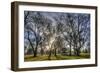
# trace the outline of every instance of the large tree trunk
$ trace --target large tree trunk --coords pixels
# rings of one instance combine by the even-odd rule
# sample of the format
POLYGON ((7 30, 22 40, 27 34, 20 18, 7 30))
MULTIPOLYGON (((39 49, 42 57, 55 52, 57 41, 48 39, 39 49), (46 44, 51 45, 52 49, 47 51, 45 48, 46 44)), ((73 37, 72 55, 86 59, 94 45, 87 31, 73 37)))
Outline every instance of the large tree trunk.
POLYGON ((56 47, 54 50, 54 53, 55 51, 54 55, 57 56, 56 47))
POLYGON ((40 52, 42 56, 44 53, 43 44, 42 43, 40 45, 41 49, 40 52))
POLYGON ((77 43, 75 43, 75 52, 74 50, 76 57, 77 55, 77 43))
POLYGON ((33 49, 33 55, 35 51, 32 43, 29 37, 29 30, 28 32, 28 40, 32 49, 33 49))
POLYGON ((33 55, 35 51, 34 52, 34 48, 30 40, 31 39, 28 39, 30 44, 33 51, 33 55))
POLYGON ((51 48, 49 52, 48 60, 51 60, 51 48))
POLYGON ((36 42, 36 47, 34 51, 34 57, 37 57, 37 52, 38 46, 38 42, 36 42))
POLYGON ((50 40, 48 41, 49 51, 48 60, 51 60, 51 55, 52 49, 51 51, 52 46, 51 48, 52 44, 50 44, 50 40))
POLYGON ((78 52, 76 52, 77 56, 80 56, 80 52, 79 47, 76 51, 78 52))
POLYGON ((41 45, 41 55, 45 54, 44 53, 44 51, 41 45))
POLYGON ((70 39, 70 54, 69 54, 71 57, 71 43, 72 45, 71 41, 71 37, 70 39))
POLYGON ((37 48, 35 48, 34 55, 34 57, 37 57, 37 48))

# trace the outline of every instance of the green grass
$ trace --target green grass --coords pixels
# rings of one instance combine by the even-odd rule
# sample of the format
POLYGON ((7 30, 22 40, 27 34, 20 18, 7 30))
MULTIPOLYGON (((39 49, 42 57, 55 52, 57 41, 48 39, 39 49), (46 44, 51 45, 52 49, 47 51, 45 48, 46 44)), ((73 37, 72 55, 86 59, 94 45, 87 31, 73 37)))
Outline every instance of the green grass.
MULTIPOLYGON (((90 55, 87 53, 81 53, 80 56, 64 56, 59 54, 56 56, 52 55, 50 58, 50 60, 68 60, 81 59, 85 59, 90 58, 90 55)), ((33 55, 25 55, 24 60, 25 61, 40 61, 49 60, 48 57, 48 55, 42 55, 44 56, 38 55, 37 57, 33 57, 33 55)))

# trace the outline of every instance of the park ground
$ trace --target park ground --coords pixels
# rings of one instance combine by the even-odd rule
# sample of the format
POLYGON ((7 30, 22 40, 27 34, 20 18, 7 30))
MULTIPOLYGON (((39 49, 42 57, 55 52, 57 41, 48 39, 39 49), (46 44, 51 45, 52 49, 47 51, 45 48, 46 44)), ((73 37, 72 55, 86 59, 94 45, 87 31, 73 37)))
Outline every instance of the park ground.
POLYGON ((67 56, 59 55, 59 54, 56 56, 53 55, 49 58, 51 59, 48 59, 48 55, 42 55, 44 56, 38 55, 37 57, 33 57, 33 55, 26 55, 24 56, 24 60, 25 62, 32 61, 39 61, 52 60, 68 60, 81 59, 86 59, 90 58, 90 54, 88 53, 81 53, 80 56, 67 56))

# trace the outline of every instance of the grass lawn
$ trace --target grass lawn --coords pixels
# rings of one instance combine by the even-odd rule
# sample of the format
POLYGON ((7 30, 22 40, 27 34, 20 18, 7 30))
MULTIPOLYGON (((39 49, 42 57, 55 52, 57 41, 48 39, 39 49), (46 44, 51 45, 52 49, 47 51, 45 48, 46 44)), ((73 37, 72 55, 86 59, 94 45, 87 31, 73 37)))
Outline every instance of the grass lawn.
MULTIPOLYGON (((56 56, 52 55, 50 58, 50 60, 65 60, 78 59, 85 59, 90 58, 90 55, 86 53, 81 53, 81 55, 79 56, 67 56, 59 55, 59 54, 56 56)), ((41 61, 48 60, 48 55, 42 55, 44 56, 38 55, 37 57, 33 57, 33 55, 25 55, 24 60, 25 61, 41 61)))

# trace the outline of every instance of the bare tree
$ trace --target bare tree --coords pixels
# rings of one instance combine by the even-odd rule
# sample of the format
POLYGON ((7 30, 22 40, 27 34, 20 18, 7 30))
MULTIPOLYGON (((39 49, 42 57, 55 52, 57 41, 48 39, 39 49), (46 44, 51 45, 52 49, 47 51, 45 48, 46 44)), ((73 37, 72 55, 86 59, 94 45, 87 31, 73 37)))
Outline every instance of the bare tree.
POLYGON ((45 54, 46 50, 47 51, 48 57, 48 59, 51 59, 51 57, 53 54, 56 58, 58 53, 59 54, 62 55, 60 54, 62 53, 58 52, 63 50, 63 47, 66 54, 66 48, 67 48, 69 53, 67 54, 71 56, 72 54, 77 56, 81 56, 80 55, 82 48, 86 48, 90 50, 89 47, 90 49, 90 15, 88 14, 72 13, 61 13, 49 12, 29 11, 25 11, 24 20, 24 26, 25 30, 24 28, 25 42, 27 43, 28 41, 28 44, 26 45, 25 43, 25 46, 27 46, 30 45, 33 51, 33 54, 35 58, 37 55, 41 55, 45 54), (48 48, 45 47, 48 46, 48 48), (68 45, 65 45, 66 44, 68 45))

